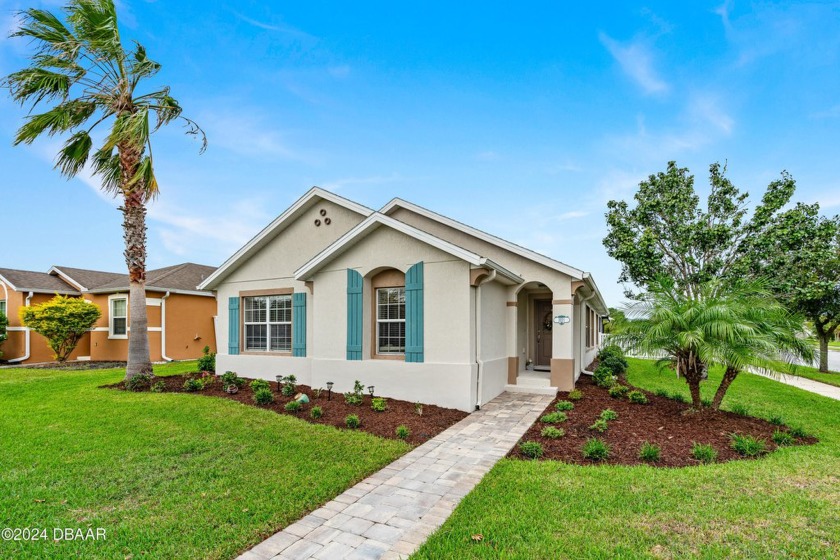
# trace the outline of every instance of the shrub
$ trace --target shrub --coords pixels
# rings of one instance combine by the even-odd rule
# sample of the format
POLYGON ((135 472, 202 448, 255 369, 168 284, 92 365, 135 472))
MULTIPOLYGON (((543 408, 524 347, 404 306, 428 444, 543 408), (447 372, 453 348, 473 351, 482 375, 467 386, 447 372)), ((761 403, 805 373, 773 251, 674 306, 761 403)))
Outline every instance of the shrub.
POLYGON ((582 453, 584 458, 594 461, 601 461, 607 459, 610 453, 610 447, 606 442, 598 438, 589 438, 582 448, 582 453))
POLYGON ((751 435, 731 434, 731 447, 742 456, 749 457, 756 457, 766 452, 766 445, 764 439, 758 439, 751 435))
POLYGON ((203 354, 198 360, 198 367, 199 371, 204 371, 215 372, 216 357, 216 353, 211 352, 209 346, 205 346, 203 349, 203 354))
POLYGON ((628 367, 628 362, 623 357, 617 356, 607 356, 599 361, 599 369, 603 367, 611 371, 615 375, 623 375, 626 371, 628 367))
POLYGON ((296 387, 292 384, 287 383, 283 385, 281 390, 281 394, 286 397, 290 397, 294 395, 296 391, 296 387))
POLYGON ((608 423, 604 418, 599 418, 588 428, 601 433, 605 432, 608 428, 608 423))
POLYGON ((544 453, 543 449, 540 443, 535 441, 527 441, 520 444, 520 450, 523 455, 532 459, 537 459, 541 457, 544 453))
POLYGON ((221 377, 222 384, 225 391, 229 386, 233 385, 240 388, 245 384, 245 380, 239 377, 237 373, 232 371, 226 371, 221 377))
POLYGON ((287 403, 284 407, 284 411, 295 413, 299 412, 302 408, 302 403, 296 400, 292 400, 287 403))
POLYGON ((165 382, 161 380, 162 381, 158 381, 151 385, 150 390, 153 393, 162 393, 166 391, 166 386, 165 382))
POLYGON ((541 434, 544 437, 552 439, 557 439, 565 435, 565 431, 557 428, 553 426, 548 426, 542 429, 541 434))
POLYGON ((800 425, 795 427, 789 427, 789 434, 796 438, 805 438, 809 435, 800 425))
POLYGON ((125 388, 130 391, 140 391, 151 387, 152 375, 140 373, 126 380, 125 384, 125 388))
POLYGON ((552 412, 541 417, 541 422, 546 423, 558 423, 565 422, 568 418, 566 414, 562 412, 552 412))
POLYGON ((363 401, 363 397, 353 392, 348 392, 344 394, 346 404, 353 405, 357 405, 355 406, 361 405, 363 401))
POLYGON ((636 404, 648 404, 648 398, 642 391, 636 390, 628 392, 627 397, 630 402, 636 404))
POLYGON ((661 453, 661 449, 659 445, 652 444, 646 441, 642 445, 640 449, 639 456, 640 459, 647 462, 656 462, 660 460, 661 453))
POLYGON ((600 414, 599 418, 607 421, 614 420, 618 418, 618 413, 610 409, 605 409, 600 414))
POLYGON ((567 398, 571 401, 578 401, 582 399, 584 395, 582 391, 581 391, 577 389, 570 391, 567 398))
POLYGON ((624 351, 618 346, 614 344, 610 344, 612 345, 607 345, 600 349, 597 355, 600 362, 607 359, 614 358, 619 358, 623 359, 625 356, 624 351))
POLYGON ((747 407, 739 403, 735 403, 730 407, 730 411, 735 414, 742 416, 748 416, 749 414, 747 407))
POLYGON ((415 411, 418 416, 422 416, 423 412, 423 405, 419 402, 415 402, 414 407, 415 411))
POLYGON ((318 399, 320 398, 323 391, 323 388, 318 387, 320 388, 313 389, 312 392, 313 398, 318 399))
POLYGON ((254 393, 253 398, 256 403, 262 405, 270 404, 274 402, 274 397, 272 391, 268 388, 258 388, 254 393))
POLYGON ((410 431, 405 425, 401 425, 396 428, 395 433, 399 439, 406 440, 410 435, 410 431))
POLYGON ((379 412, 384 412, 387 408, 387 402, 385 398, 377 397, 372 399, 371 403, 371 407, 374 411, 379 412))
POLYGON ((626 385, 616 384, 609 388, 609 393, 610 397, 617 398, 621 398, 625 396, 629 391, 629 389, 626 385))
POLYGON ((777 426, 784 426, 784 421, 782 417, 777 415, 775 415, 770 417, 769 422, 771 424, 777 426))
POLYGON ((102 315, 98 306, 79 298, 56 295, 55 297, 41 304, 20 308, 19 314, 23 326, 30 328, 47 339, 48 345, 53 350, 55 359, 63 363, 75 348, 80 340, 102 315))
POLYGON ((654 391, 654 394, 658 396, 667 398, 670 396, 668 390, 663 388, 659 388, 654 391))
POLYGON ((191 379, 186 380, 183 386, 184 390, 188 392, 195 392, 200 391, 204 388, 204 384, 198 379, 191 379))
POLYGON ((352 414, 345 417, 345 423, 348 428, 352 429, 356 429, 361 425, 361 421, 357 415, 352 414))
POLYGON ((313 406, 310 412, 310 416, 314 419, 318 419, 322 417, 323 413, 322 408, 318 406, 313 406))
POLYGON ((558 401, 555 405, 556 410, 561 412, 570 411, 574 409, 574 405, 571 401, 567 401, 558 401))
POLYGON ((261 379, 257 379, 250 382, 250 387, 254 393, 258 392, 260 390, 264 389, 270 391, 270 385, 268 381, 261 379))
POLYGON ((772 439, 777 445, 782 446, 792 445, 795 441, 793 436, 790 433, 776 429, 772 435, 772 439))
POLYGON ((692 450, 692 457, 704 464, 710 464, 716 462, 718 454, 712 446, 707 444, 693 443, 692 450))
POLYGON ((678 402, 683 403, 687 402, 687 399, 684 394, 677 392, 671 395, 672 399, 678 402))
MULTIPOLYGON (((0 349, 4 341, 7 340, 8 319, 4 312, 0 312, 0 349)), ((0 350, 0 358, 2 358, 3 354, 0 350)))
POLYGON ((595 370, 593 376, 593 380, 599 387, 608 388, 615 384, 615 378, 612 370, 606 367, 600 366, 595 370))

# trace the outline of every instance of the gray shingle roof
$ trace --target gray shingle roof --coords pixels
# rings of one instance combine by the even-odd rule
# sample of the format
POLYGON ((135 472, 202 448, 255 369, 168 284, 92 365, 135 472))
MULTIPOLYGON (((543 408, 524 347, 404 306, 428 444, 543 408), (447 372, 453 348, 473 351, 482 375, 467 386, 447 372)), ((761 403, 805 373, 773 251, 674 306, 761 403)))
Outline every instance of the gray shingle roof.
MULTIPOLYGON (((187 291, 198 292, 197 286, 217 268, 193 263, 184 263, 178 265, 147 271, 146 285, 148 289, 153 289, 187 291)), ((99 286, 91 291, 100 292, 129 290, 128 275, 120 275, 118 278, 99 286)), ((209 294, 213 292, 201 290, 209 294)))
POLYGON ((94 289, 124 277, 124 274, 83 269, 61 266, 54 266, 53 269, 57 270, 79 284, 84 288, 88 290, 94 289))
POLYGON ((4 268, 0 268, 0 275, 10 283, 16 290, 21 292, 28 291, 43 293, 58 293, 66 295, 80 295, 79 291, 56 276, 45 273, 4 268))

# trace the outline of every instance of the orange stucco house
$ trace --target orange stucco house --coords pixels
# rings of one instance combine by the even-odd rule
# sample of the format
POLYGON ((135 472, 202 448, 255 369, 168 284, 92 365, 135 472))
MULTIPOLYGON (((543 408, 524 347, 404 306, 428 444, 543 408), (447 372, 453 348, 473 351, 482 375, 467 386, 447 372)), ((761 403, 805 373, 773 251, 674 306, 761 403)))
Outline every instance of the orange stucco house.
MULTIPOLYGON (((129 284, 128 275, 60 266, 54 266, 47 273, 0 268, 0 311, 6 314, 9 321, 8 338, 0 347, 2 361, 13 363, 36 363, 53 361, 53 354, 45 339, 21 324, 18 314, 20 307, 43 303, 57 294, 79 297, 98 305, 102 312, 100 319, 81 340, 69 360, 126 361, 129 335, 129 284)), ((214 317, 217 311, 214 292, 196 289, 216 268, 190 263, 147 271, 146 298, 151 356, 153 362, 199 358, 205 345, 216 351, 214 317)))

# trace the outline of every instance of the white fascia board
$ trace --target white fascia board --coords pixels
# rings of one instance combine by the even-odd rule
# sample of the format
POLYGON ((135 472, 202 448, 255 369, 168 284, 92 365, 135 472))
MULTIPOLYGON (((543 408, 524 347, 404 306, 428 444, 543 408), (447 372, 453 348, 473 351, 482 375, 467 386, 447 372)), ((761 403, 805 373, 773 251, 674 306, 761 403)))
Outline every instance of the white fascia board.
MULTIPOLYGON (((155 286, 151 285, 145 285, 145 291, 164 292, 170 292, 174 294, 190 295, 206 297, 215 297, 215 294, 211 291, 207 290, 203 291, 182 290, 155 286)), ((130 291, 130 286, 125 286, 123 287, 113 288, 97 289, 86 292, 92 294, 115 294, 124 295, 130 291)))
POLYGON ((17 291, 22 291, 20 290, 2 275, 0 275, 0 280, 14 291, 19 292, 17 291))
POLYGON ((458 230, 467 234, 536 262, 542 265, 570 276, 576 280, 581 280, 584 274, 583 270, 578 269, 556 260, 467 225, 396 197, 379 210, 380 213, 386 214, 396 207, 401 207, 458 230))
POLYGON ((53 266, 49 269, 48 274, 53 275, 53 274, 58 275, 61 279, 70 284, 76 287, 79 291, 84 292, 88 291, 85 287, 71 277, 65 272, 55 266, 53 266))
POLYGON ((485 266, 487 261, 478 255, 444 240, 399 221, 379 213, 374 213, 297 270, 294 274, 295 280, 302 280, 307 279, 333 257, 339 254, 356 240, 381 226, 389 227, 454 256, 474 266, 485 266))
POLYGON ((285 225, 288 220, 293 217, 315 197, 319 197, 356 212, 365 217, 370 216, 374 211, 367 207, 334 194, 318 187, 314 187, 305 194, 228 259, 196 288, 200 290, 213 289, 219 281, 246 257, 266 238, 285 225))
POLYGON ((595 294, 598 302, 602 308, 602 312, 604 317, 609 316, 609 309, 592 276, 590 273, 586 272, 584 275, 584 279, 595 294))
POLYGON ((492 259, 483 258, 484 263, 482 266, 495 271, 500 275, 506 278, 515 284, 520 284, 524 282, 524 280, 521 276, 491 260, 492 259))

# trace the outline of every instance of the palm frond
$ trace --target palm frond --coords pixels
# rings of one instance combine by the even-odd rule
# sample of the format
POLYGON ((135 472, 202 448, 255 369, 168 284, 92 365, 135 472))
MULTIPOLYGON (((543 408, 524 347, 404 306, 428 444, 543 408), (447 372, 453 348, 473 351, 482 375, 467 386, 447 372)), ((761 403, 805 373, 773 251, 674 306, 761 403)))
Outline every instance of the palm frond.
POLYGON ((92 140, 89 134, 85 131, 79 131, 70 137, 58 154, 56 166, 64 177, 71 178, 78 174, 84 167, 87 162, 92 146, 92 140))
POLYGON ((121 193, 122 174, 120 164, 119 154, 112 149, 101 148, 95 152, 92 162, 92 166, 94 173, 102 179, 102 189, 106 192, 115 196, 121 193))
POLYGON ((24 124, 19 130, 14 141, 16 145, 22 143, 31 144, 36 138, 45 133, 50 136, 71 130, 84 123, 95 112, 97 108, 95 103, 78 100, 72 100, 58 105, 44 113, 29 116, 24 124))

